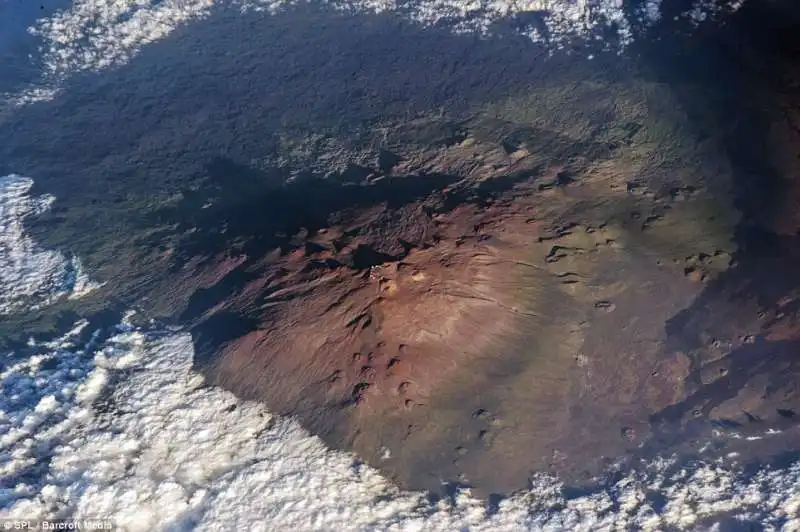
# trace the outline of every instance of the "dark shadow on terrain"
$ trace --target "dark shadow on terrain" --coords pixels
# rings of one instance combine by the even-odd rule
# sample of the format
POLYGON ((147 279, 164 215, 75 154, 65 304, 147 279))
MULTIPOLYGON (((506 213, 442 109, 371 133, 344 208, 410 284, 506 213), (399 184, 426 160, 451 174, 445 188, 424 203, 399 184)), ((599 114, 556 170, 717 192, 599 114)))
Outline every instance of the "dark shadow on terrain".
MULTIPOLYGON (((421 199, 457 181, 458 177, 440 174, 400 176, 381 179, 371 184, 342 182, 338 180, 310 177, 300 182, 279 185, 270 175, 242 167, 230 160, 218 159, 209 165, 209 186, 195 192, 187 191, 182 201, 175 207, 155 212, 153 225, 176 223, 180 232, 193 231, 182 243, 174 262, 176 269, 194 256, 210 256, 230 250, 239 242, 238 252, 258 260, 276 248, 285 253, 303 246, 315 246, 309 242, 299 242, 295 235, 301 232, 309 238, 333 223, 347 221, 334 219, 365 208, 385 204, 390 208, 396 208, 421 199)), ((250 272, 247 262, 212 286, 198 291, 190 298, 188 307, 180 319, 191 321, 197 319, 209 308, 233 294, 259 274, 250 272)), ((363 269, 384 262, 401 259, 408 249, 401 247, 400 255, 392 255, 369 246, 361 245, 355 249, 350 266, 355 269, 363 269)), ((320 268, 333 268, 340 265, 336 260, 319 263, 320 268)), ((342 237, 348 239, 359 235, 363 230, 355 228, 342 237)), ((306 253, 319 250, 306 248, 306 253)))
POLYGON ((178 206, 155 213, 158 223, 178 223, 180 231, 198 227, 201 233, 185 245, 181 251, 189 256, 203 255, 224 250, 227 244, 240 239, 248 240, 244 252, 251 255, 279 247, 290 249, 293 235, 304 228, 311 235, 332 223, 330 217, 341 211, 351 210, 355 212, 366 207, 384 203, 390 208, 396 208, 421 199, 457 181, 459 177, 441 174, 411 175, 385 178, 372 183, 343 183, 338 180, 311 177, 301 182, 275 186, 276 181, 268 174, 248 169, 230 160, 219 159, 209 164, 210 185, 197 192, 188 191, 178 206), (220 228, 211 235, 214 227, 220 228))
POLYGON ((209 363, 218 352, 219 348, 229 342, 247 334, 256 329, 259 323, 257 319, 249 319, 242 315, 229 312, 220 312, 208 318, 201 328, 195 328, 192 332, 192 339, 194 347, 194 366, 201 367, 209 363))
MULTIPOLYGON (((665 324, 669 340, 664 352, 685 351, 693 361, 687 385, 695 391, 683 401, 652 416, 658 427, 651 451, 685 443, 687 437, 707 435, 710 428, 708 417, 712 409, 764 378, 768 383, 766 396, 762 398, 763 412, 741 412, 741 420, 716 419, 712 426, 721 430, 765 430, 772 424, 787 425, 787 418, 777 413, 786 402, 797 403, 799 397, 783 394, 800 375, 800 341, 769 341, 757 336, 728 354, 717 378, 707 384, 702 379, 701 363, 708 362, 709 345, 716 340, 738 342, 756 322, 759 314, 768 318, 762 328, 770 329, 769 319, 781 313, 791 315, 799 309, 780 307, 782 300, 800 288, 800 241, 797 236, 779 236, 771 229, 794 176, 781 175, 773 160, 775 147, 769 144, 778 99, 785 99, 790 94, 791 72, 786 65, 797 65, 800 40, 797 30, 800 13, 797 3, 780 1, 772 2, 748 2, 726 27, 706 30, 690 40, 642 50, 658 68, 658 79, 671 83, 693 125, 703 137, 717 137, 723 145, 733 171, 733 194, 742 218, 735 235, 738 248, 732 262, 734 266, 710 283, 695 303, 665 324), (699 101, 689 84, 699 82, 718 89, 699 101), (680 43, 702 48, 705 53, 701 58, 680 43), (675 424, 683 424, 683 430, 675 431, 675 424)), ((796 143, 781 148, 800 152, 796 143)))
POLYGON ((423 29, 394 15, 350 15, 307 6, 275 16, 241 13, 218 7, 209 18, 178 29, 166 39, 146 47, 128 66, 99 73, 87 73, 74 76, 55 100, 26 107, 0 125, 0 160, 4 166, 35 178, 35 193, 48 192, 59 198, 57 209, 42 221, 31 224, 35 237, 46 245, 69 249, 86 259, 90 269, 115 234, 125 235, 142 223, 141 214, 173 194, 204 183, 209 173, 227 172, 214 161, 230 160, 239 171, 260 167, 261 178, 282 182, 287 175, 266 170, 259 162, 273 154, 285 135, 304 138, 310 133, 343 133, 356 145, 372 141, 371 126, 422 115, 467 116, 472 108, 565 77, 608 79, 626 70, 625 62, 577 61, 566 56, 545 59, 543 49, 523 37, 510 35, 489 39, 453 34, 447 29, 423 29))
MULTIPOLYGON (((179 232, 193 231, 192 236, 183 241, 180 252, 188 258, 198 255, 204 256, 229 249, 235 242, 245 242, 242 252, 250 256, 258 257, 272 249, 279 248, 285 252, 296 247, 293 236, 302 230, 311 237, 320 229, 345 222, 349 212, 355 215, 365 208, 382 205, 394 210, 415 202, 428 199, 431 211, 443 212, 467 203, 486 204, 524 179, 532 177, 530 172, 514 172, 502 177, 482 182, 476 187, 458 184, 459 176, 436 173, 388 176, 369 181, 350 182, 334 177, 325 178, 310 173, 306 179, 284 184, 285 175, 278 169, 264 172, 248 168, 229 159, 220 158, 209 163, 205 185, 201 190, 186 190, 181 201, 175 206, 158 210, 145 220, 144 226, 176 225, 179 232)), ((352 266, 359 269, 384 262, 375 257, 368 257, 365 250, 356 261, 366 264, 352 266)), ((359 235, 358 230, 351 230, 344 236, 351 237, 359 235)), ((373 177, 380 175, 366 170, 366 174, 373 177)))

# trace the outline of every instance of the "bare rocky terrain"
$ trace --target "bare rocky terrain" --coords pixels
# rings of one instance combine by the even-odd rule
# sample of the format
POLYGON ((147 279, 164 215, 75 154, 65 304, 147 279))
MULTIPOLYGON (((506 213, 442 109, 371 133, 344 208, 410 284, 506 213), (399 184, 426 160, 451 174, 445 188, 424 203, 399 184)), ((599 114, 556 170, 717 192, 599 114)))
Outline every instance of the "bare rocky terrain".
MULTIPOLYGON (((289 59, 242 54, 246 81, 219 96, 195 79, 181 98, 159 99, 179 89, 130 83, 184 55, 171 52, 196 38, 185 34, 111 79, 88 77, 58 100, 3 119, 0 129, 11 140, 0 148, 0 160, 28 169, 40 190, 60 198, 53 211, 30 224, 40 241, 78 253, 105 287, 99 296, 135 305, 151 316, 179 323, 193 332, 197 368, 213 383, 295 418, 332 446, 351 450, 407 487, 440 490, 443 483, 470 485, 482 496, 524 488, 534 472, 551 472, 578 486, 614 463, 664 451, 694 455, 711 438, 720 457, 734 449, 749 460, 797 450, 798 376, 798 167, 800 144, 796 19, 771 12, 779 3, 744 9, 722 29, 636 48, 630 57, 584 60, 544 57, 522 43, 471 43, 480 67, 468 74, 442 52, 422 72, 452 72, 434 87, 375 60, 366 80, 340 82, 322 65, 329 89, 290 119, 275 110, 292 98, 275 97, 255 81, 282 73, 290 89, 297 82, 297 62, 318 60, 314 47, 289 59), (67 157, 69 148, 91 145, 86 161, 67 157), (751 444, 742 435, 763 435, 771 428, 777 435, 751 444), (333 125, 319 121, 323 111, 345 117, 333 125), (124 116, 143 126, 115 130, 124 116), (65 118, 44 127, 42 116, 65 118)), ((56 313, 20 317, 11 327, 25 332, 59 321, 56 313)), ((433 31, 416 37, 458 46, 433 31)), ((382 32, 368 26, 357 47, 382 32)), ((411 50, 394 67, 420 59, 411 50)), ((212 68, 232 68, 196 53, 212 68)), ((401 41, 417 31, 402 27, 401 41)), ((345 17, 330 23, 353 27, 345 17)))

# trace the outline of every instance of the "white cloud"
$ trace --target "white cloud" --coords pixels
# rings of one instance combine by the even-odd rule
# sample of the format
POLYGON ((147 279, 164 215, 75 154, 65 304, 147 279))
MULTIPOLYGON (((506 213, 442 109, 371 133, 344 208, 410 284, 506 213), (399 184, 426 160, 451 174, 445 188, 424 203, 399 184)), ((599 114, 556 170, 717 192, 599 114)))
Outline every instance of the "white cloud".
MULTIPOLYGON (((276 13, 309 0, 74 0, 71 7, 39 20, 29 31, 40 38, 44 67, 43 80, 21 94, 6 95, 10 101, 21 104, 52 98, 61 82, 75 72, 108 68, 127 63, 146 45, 164 38, 180 26, 208 16, 215 6, 235 6, 245 13, 250 10, 276 13)), ((646 27, 659 20, 661 0, 646 0, 632 21, 624 11, 623 0, 316 0, 320 3, 348 12, 398 12, 423 25, 446 24, 457 32, 488 33, 495 22, 514 15, 536 11, 543 13, 550 45, 556 50, 575 37, 586 37, 596 43, 603 42, 596 31, 601 28, 609 29, 617 34, 618 44, 606 43, 610 50, 626 46, 634 39, 633 27, 638 23, 646 27)), ((739 9, 745 0, 695 0, 685 16, 697 22, 739 9)), ((540 27, 522 27, 519 31, 537 41, 545 40, 540 27)))
POLYGON ((35 216, 45 212, 55 199, 48 196, 32 198, 27 194, 33 184, 32 180, 15 175, 0 177, 0 285, 3 289, 0 293, 0 316, 10 313, 22 307, 35 308, 48 305, 62 297, 80 297, 93 289, 95 285, 90 282, 83 271, 80 261, 76 258, 67 258, 57 252, 40 249, 23 231, 23 219, 27 216, 35 216))
POLYGON ((764 470, 748 478, 718 464, 708 463, 671 473, 672 460, 655 461, 644 471, 633 471, 611 487, 568 500, 563 497, 557 480, 544 476, 534 479, 532 489, 502 502, 498 512, 487 517, 484 506, 464 491, 451 503, 430 504, 422 493, 400 492, 371 468, 354 466, 352 455, 331 451, 291 420, 274 417, 260 405, 241 401, 219 389, 202 387, 202 379, 191 371, 192 347, 188 334, 158 330, 138 330, 124 321, 106 342, 81 347, 74 342, 84 323, 60 340, 32 347, 37 354, 9 366, 1 375, 0 453, 3 478, 17 479, 14 486, 0 493, 0 516, 22 518, 111 516, 130 530, 331 530, 393 529, 402 530, 608 530, 626 528, 657 530, 670 526, 693 529, 705 519, 724 516, 758 521, 773 530, 800 530, 800 463, 783 470, 764 470), (662 508, 650 505, 654 493, 665 500, 662 508), (100 396, 103 409, 89 403, 100 396), (43 468, 36 473, 29 470, 35 463, 43 468))

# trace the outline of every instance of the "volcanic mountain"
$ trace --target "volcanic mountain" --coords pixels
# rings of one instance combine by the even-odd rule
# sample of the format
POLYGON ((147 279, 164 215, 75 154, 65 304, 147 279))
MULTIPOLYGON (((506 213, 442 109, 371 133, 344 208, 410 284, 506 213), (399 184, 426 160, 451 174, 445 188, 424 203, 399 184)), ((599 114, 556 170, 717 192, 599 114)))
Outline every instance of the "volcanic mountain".
MULTIPOLYGON (((758 458, 797 448, 800 298, 797 209, 800 133, 796 20, 770 11, 777 2, 750 2, 724 27, 684 37, 664 22, 669 44, 646 42, 623 57, 537 57, 532 43, 513 38, 468 40, 480 68, 468 74, 462 39, 373 17, 368 24, 324 13, 328 24, 344 25, 353 41, 336 40, 339 59, 364 53, 363 40, 395 30, 397 63, 375 60, 366 75, 309 79, 321 66, 317 47, 235 53, 243 83, 228 83, 229 54, 204 55, 190 33, 108 76, 88 76, 57 99, 0 117, 0 159, 28 171, 39 190, 59 198, 50 211, 28 224, 38 242, 75 251, 104 287, 98 297, 186 327, 193 336, 196 368, 213 384, 292 416, 333 447, 349 450, 412 489, 469 484, 482 496, 525 488, 536 472, 552 472, 577 485, 623 460, 665 452, 758 458), (171 84, 149 94, 140 79, 156 85, 173 60, 171 84), (411 44, 425 38, 427 52, 447 44, 448 55, 424 57, 411 44), (192 60, 208 73, 204 81, 180 68, 192 60), (137 112, 123 129, 117 121, 137 112)), ((43 310, 1 325, 16 335, 49 321, 43 310)), ((268 26, 287 22, 277 17, 260 21, 268 26)))

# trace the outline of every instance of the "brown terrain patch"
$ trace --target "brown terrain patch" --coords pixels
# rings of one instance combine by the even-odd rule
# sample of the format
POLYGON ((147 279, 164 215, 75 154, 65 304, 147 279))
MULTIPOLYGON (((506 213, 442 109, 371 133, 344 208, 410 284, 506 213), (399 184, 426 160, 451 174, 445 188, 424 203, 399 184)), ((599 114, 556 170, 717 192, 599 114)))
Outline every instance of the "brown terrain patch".
POLYGON ((212 382, 247 398, 261 400, 278 413, 292 415, 334 447, 354 450, 362 459, 386 471, 405 486, 438 490, 443 482, 467 483, 481 495, 523 488, 534 471, 550 471, 579 482, 598 472, 612 459, 634 451, 649 437, 649 417, 681 400, 691 364, 684 354, 663 355, 664 323, 692 301, 727 264, 733 249, 714 225, 699 239, 691 216, 674 220, 669 207, 680 201, 684 213, 707 209, 700 186, 691 200, 656 191, 657 184, 639 181, 632 188, 623 168, 595 167, 585 180, 568 179, 564 165, 544 165, 532 154, 470 139, 427 156, 397 164, 390 174, 371 175, 360 187, 386 187, 389 193, 356 209, 348 206, 325 213, 325 223, 300 227, 273 249, 243 261, 212 287, 197 292, 185 316, 193 321, 198 364, 212 382), (402 202, 393 201, 391 188, 424 175, 444 175, 444 184, 402 202), (702 283, 687 273, 689 267, 703 269, 702 283), (217 288, 226 296, 209 297, 217 288))
POLYGON ((239 262, 230 257, 217 285, 224 298, 197 291, 185 316, 193 322, 198 364, 212 382, 247 398, 261 400, 278 413, 292 415, 334 447, 352 450, 362 459, 388 473, 405 487, 439 490, 444 482, 471 485, 478 496, 525 488, 533 472, 549 471, 572 483, 583 483, 618 460, 669 450, 695 452, 694 443, 728 435, 714 450, 755 457, 790 448, 799 409, 797 341, 800 337, 800 292, 796 287, 795 166, 784 154, 800 145, 796 129, 776 125, 780 174, 789 185, 780 210, 734 209, 732 196, 724 194, 736 161, 718 164, 718 172, 665 174, 649 167, 655 150, 591 160, 541 158, 534 150, 468 137, 433 150, 391 158, 391 165, 365 172, 353 201, 296 208, 292 231, 278 231, 279 241, 239 262), (753 445, 741 434, 764 435, 772 428, 782 432, 783 442, 753 445), (757 248, 763 237, 746 233, 754 225, 770 234, 767 254, 757 248))
MULTIPOLYGON (((731 453, 743 461, 772 459, 775 455, 798 454, 798 417, 800 410, 800 301, 798 237, 800 233, 800 129, 797 122, 797 111, 800 107, 800 67, 797 62, 798 42, 788 36, 796 33, 800 13, 794 5, 775 3, 773 17, 760 36, 742 47, 743 63, 753 99, 765 124, 768 141, 764 148, 768 164, 755 176, 751 168, 741 171, 747 181, 739 205, 744 215, 736 233, 741 247, 732 258, 732 267, 710 281, 701 296, 667 322, 668 339, 662 351, 683 353, 689 362, 681 396, 676 397, 673 405, 653 416, 657 442, 676 441, 692 435, 710 421, 721 453, 731 453), (770 61, 759 59, 753 49, 763 49, 774 37, 780 43, 779 52, 768 44, 770 61)), ((747 156, 742 156, 742 167, 747 166, 747 156)))

